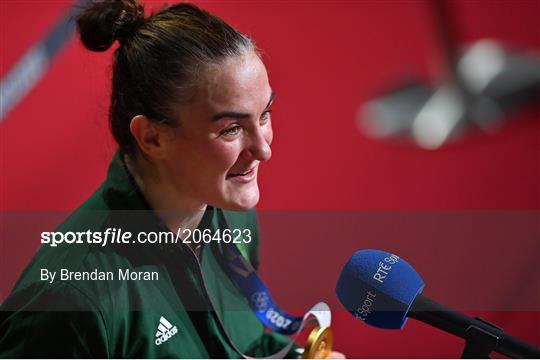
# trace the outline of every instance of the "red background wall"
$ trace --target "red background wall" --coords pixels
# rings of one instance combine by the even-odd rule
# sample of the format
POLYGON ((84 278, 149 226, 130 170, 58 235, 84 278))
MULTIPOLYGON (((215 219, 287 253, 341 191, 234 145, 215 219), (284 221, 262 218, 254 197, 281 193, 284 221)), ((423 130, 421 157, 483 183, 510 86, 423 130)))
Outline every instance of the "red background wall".
MULTIPOLYGON (((402 74, 416 74, 424 79, 432 74, 434 55, 438 47, 428 4, 422 1, 290 1, 233 2, 199 1, 201 6, 218 14, 237 28, 253 37, 263 50, 272 86, 277 94, 273 115, 275 138, 272 160, 261 169, 260 182, 262 197, 259 208, 265 210, 390 210, 394 211, 497 210, 540 210, 540 115, 538 105, 516 115, 502 130, 492 135, 473 134, 439 151, 426 151, 407 146, 370 140, 359 133, 355 124, 355 114, 361 104, 402 74)), ((72 210, 92 193, 104 178, 107 166, 115 146, 108 133, 106 120, 109 96, 111 51, 102 54, 87 52, 74 39, 54 62, 44 78, 0 125, 1 161, 0 206, 3 211, 24 210, 72 210)), ((389 332, 366 327, 339 310, 335 315, 336 348, 354 357, 457 357, 462 345, 460 341, 424 325, 411 322, 402 332, 389 332)), ((458 39, 464 43, 487 37, 497 39, 514 48, 540 49, 540 1, 451 1, 458 23, 458 39)), ((68 1, 0 1, 0 73, 2 77, 29 47, 44 36, 70 5, 68 1)), ((538 312, 497 312, 483 315, 516 335, 539 344, 540 317, 538 312)), ((11 270, 1 275, 0 299, 4 298, 38 244, 32 240, 8 254, 2 251, 1 260, 11 270)), ((276 260, 281 252, 267 239, 263 246, 263 275, 277 292, 286 291, 271 277, 279 264, 276 260)), ((157 7, 160 3, 147 1, 148 7, 157 7)), ((296 238, 308 247, 308 239, 296 238)))

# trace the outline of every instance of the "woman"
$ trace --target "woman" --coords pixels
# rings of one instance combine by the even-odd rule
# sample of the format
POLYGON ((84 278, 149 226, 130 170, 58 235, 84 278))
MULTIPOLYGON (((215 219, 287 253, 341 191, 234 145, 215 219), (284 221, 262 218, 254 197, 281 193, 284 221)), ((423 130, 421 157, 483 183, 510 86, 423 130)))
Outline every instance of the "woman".
MULTIPOLYGON (((273 96, 265 68, 252 41, 215 16, 190 4, 180 4, 168 7, 145 19, 143 7, 135 0, 106 0, 92 5, 81 12, 77 20, 81 41, 91 51, 105 51, 118 39, 119 45, 114 54, 110 116, 110 129, 119 146, 104 184, 56 231, 63 234, 88 232, 112 235, 117 230, 133 234, 133 242, 103 246, 84 239, 76 243, 42 247, 17 283, 11 295, 4 303, 0 323, 0 354, 4 357, 54 356, 63 357, 177 357, 202 358, 211 357, 268 356, 283 348, 290 341, 285 336, 266 331, 225 271, 222 241, 213 241, 209 244, 150 244, 134 237, 139 234, 181 232, 183 241, 187 233, 210 229, 212 236, 225 228, 242 231, 239 249, 255 268, 258 263, 257 221, 253 208, 259 200, 257 177, 260 165, 271 158, 272 130, 270 112, 273 96)), ((296 356, 295 347, 288 354, 296 356)))

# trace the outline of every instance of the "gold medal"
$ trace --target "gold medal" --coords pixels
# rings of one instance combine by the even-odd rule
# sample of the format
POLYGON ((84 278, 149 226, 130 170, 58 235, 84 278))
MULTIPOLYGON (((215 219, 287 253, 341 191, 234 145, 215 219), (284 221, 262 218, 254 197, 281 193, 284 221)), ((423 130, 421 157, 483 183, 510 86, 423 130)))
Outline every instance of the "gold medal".
POLYGON ((328 357, 332 351, 333 342, 333 338, 332 331, 330 327, 315 327, 310 334, 307 340, 302 357, 304 359, 324 359, 328 357))

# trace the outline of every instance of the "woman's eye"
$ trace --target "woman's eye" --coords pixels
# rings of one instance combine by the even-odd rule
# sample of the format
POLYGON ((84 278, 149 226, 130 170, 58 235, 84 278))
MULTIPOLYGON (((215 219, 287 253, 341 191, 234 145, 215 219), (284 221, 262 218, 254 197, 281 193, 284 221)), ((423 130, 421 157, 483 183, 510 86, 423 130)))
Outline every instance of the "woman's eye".
POLYGON ((231 127, 222 131, 222 135, 228 136, 232 136, 236 135, 241 131, 241 127, 238 125, 231 127))
POLYGON ((269 109, 263 112, 260 119, 260 124, 263 125, 267 123, 270 118, 270 116, 271 110, 269 109))

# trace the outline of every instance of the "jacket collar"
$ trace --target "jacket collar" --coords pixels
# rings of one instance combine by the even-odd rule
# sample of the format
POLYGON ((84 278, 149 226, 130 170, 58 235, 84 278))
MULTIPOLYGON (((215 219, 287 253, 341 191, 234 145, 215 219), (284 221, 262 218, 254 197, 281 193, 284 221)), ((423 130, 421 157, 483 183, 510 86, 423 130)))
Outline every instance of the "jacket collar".
POLYGON ((117 151, 113 158, 108 170, 108 175, 103 186, 104 186, 103 193, 104 199, 108 206, 112 210, 151 210, 151 208, 147 202, 126 165, 124 159, 124 155, 121 151, 117 151))

